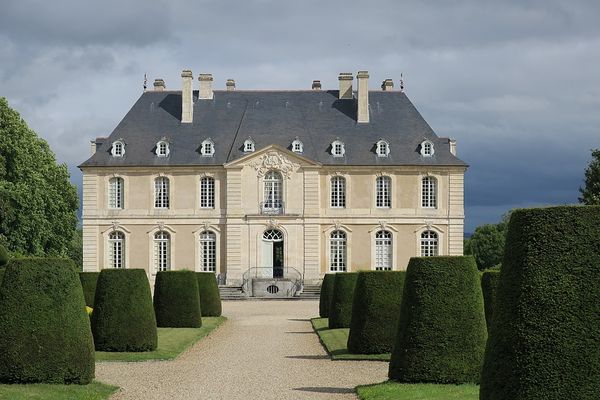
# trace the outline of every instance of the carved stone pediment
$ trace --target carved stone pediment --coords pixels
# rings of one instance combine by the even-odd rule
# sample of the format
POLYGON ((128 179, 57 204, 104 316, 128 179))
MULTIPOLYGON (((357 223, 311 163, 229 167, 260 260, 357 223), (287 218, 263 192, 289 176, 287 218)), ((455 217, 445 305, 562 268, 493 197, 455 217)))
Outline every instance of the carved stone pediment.
POLYGON ((282 175, 288 179, 290 178, 292 173, 296 171, 301 165, 293 162, 284 155, 276 151, 269 151, 261 156, 257 159, 249 164, 251 166, 257 171, 259 177, 263 177, 269 170, 278 170, 282 175))

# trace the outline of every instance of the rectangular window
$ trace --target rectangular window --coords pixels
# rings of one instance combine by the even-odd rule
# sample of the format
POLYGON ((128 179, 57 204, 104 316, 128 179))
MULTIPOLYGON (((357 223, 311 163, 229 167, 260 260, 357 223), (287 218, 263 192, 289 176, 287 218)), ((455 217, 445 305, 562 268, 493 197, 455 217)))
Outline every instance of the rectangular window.
POLYGON ((200 205, 201 208, 215 208, 215 182, 213 178, 207 177, 201 179, 200 205))
POLYGON ((391 208, 391 196, 390 194, 391 180, 388 176, 377 177, 376 186, 376 208, 391 208))
POLYGON ((155 208, 169 208, 169 179, 164 177, 160 177, 155 179, 155 208))
POLYGON ((109 182, 109 209, 123 209, 123 186, 124 186, 122 178, 111 178, 109 182))
POLYGON ((330 271, 335 272, 342 272, 347 270, 347 259, 346 261, 347 251, 346 240, 345 236, 338 235, 334 232, 330 240, 330 271))
POLYGON ((166 240, 155 240, 155 266, 157 271, 166 271, 170 270, 170 248, 168 239, 166 240))
POLYGON ((208 272, 216 272, 216 241, 213 233, 208 233, 202 235, 201 240, 201 262, 202 270, 208 272))
POLYGON ((431 177, 424 177, 422 180, 422 208, 436 208, 437 206, 436 186, 436 182, 435 178, 431 177))
POLYGON ((375 257, 375 270, 391 270, 392 262, 391 239, 387 238, 377 238, 375 244, 376 248, 375 257))
POLYGON ((346 194, 345 179, 339 176, 331 178, 331 208, 346 208, 346 194))

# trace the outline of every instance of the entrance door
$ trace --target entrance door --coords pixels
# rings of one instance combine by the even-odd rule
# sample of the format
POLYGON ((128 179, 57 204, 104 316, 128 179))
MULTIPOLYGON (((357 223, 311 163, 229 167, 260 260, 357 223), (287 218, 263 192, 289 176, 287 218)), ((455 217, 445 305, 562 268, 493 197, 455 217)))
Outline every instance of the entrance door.
POLYGON ((283 235, 280 230, 271 229, 264 232, 262 240, 262 256, 260 272, 261 277, 268 278, 279 278, 283 277, 284 258, 283 241, 283 235))
POLYGON ((283 241, 278 242, 273 242, 273 278, 283 278, 283 241))

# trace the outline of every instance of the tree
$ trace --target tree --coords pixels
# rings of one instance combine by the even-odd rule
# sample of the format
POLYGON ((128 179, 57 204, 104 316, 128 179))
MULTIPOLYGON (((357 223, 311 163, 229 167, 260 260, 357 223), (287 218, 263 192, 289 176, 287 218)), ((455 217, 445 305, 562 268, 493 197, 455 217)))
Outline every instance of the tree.
POLYGON ((479 270, 484 270, 501 264, 503 258, 507 224, 510 217, 510 213, 504 215, 501 222, 497 224, 487 224, 477 227, 471 238, 465 241, 465 255, 474 255, 479 270))
POLYGON ((78 199, 76 188, 69 182, 69 174, 65 164, 58 164, 46 141, 40 139, 34 131, 29 128, 18 112, 10 108, 5 98, 0 98, 0 239, 12 253, 37 256, 67 256, 70 244, 75 233, 77 218, 78 199))
POLYGON ((579 199, 579 202, 588 205, 600 205, 600 149, 592 149, 592 160, 585 171, 585 187, 578 189, 582 195, 579 199))

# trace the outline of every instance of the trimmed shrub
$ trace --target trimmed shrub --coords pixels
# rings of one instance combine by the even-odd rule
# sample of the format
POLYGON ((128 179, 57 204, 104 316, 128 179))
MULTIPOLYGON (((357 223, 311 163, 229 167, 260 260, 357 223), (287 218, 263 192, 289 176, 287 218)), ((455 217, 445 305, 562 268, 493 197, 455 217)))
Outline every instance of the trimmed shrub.
POLYGON ((4 246, 0 245, 0 267, 5 267, 7 264, 9 260, 9 256, 8 252, 4 246))
POLYGON ((85 312, 83 292, 71 260, 34 258, 12 259, 7 266, 3 283, 0 288, 0 383, 33 383, 88 384, 93 380, 95 371, 93 342, 89 319, 85 312))
POLYGON ((396 341, 389 367, 389 378, 400 382, 449 383, 475 383, 479 382, 486 340, 486 329, 480 278, 474 258, 470 256, 448 256, 444 257, 412 257, 407 269, 396 341))
POLYGON ((136 352, 156 350, 157 345, 157 330, 156 321, 148 279, 144 270, 140 269, 105 269, 100 272, 97 283, 94 308, 91 320, 96 350, 120 352, 129 351, 136 352))
POLYGON ((335 273, 334 285, 331 303, 329 309, 329 329, 342 328, 349 328, 352 315, 352 307, 354 291, 358 274, 357 272, 351 273, 335 273))
POLYGON ((335 274, 329 273, 331 274, 325 274, 323 280, 320 291, 319 310, 319 314, 321 318, 325 318, 329 317, 329 306, 330 306, 333 293, 333 288, 334 284, 335 274))
POLYGON ((484 301, 486 324, 488 332, 489 334, 495 303, 495 298, 499 282, 500 272, 499 270, 486 270, 482 275, 481 282, 484 301))
POLYGON ((200 301, 202 316, 215 317, 221 316, 222 312, 222 307, 219 290, 215 274, 211 272, 196 272, 197 278, 200 301))
POLYGON ((597 399, 600 392, 600 226, 600 206, 578 206, 520 210, 512 212, 507 235, 507 244, 502 266, 482 376, 480 394, 481 400, 526 400, 541 399, 550 400, 567 399, 588 400, 597 399))
POLYGON ((405 271, 368 271, 366 272, 359 272, 354 293, 351 321, 347 347, 351 353, 362 354, 377 354, 391 352, 396 338, 397 329, 405 277, 405 271))
POLYGON ((79 272, 79 277, 83 290, 86 305, 93 308, 94 306, 94 299, 99 272, 79 272))
POLYGON ((0 287, 2 284, 3 278, 5 273, 5 269, 4 268, 0 268, 0 287))
POLYGON ((157 325, 159 327, 185 327, 198 328, 202 326, 201 311, 197 280, 195 272, 186 270, 179 271, 162 271, 157 273, 156 277, 153 302, 157 325))

